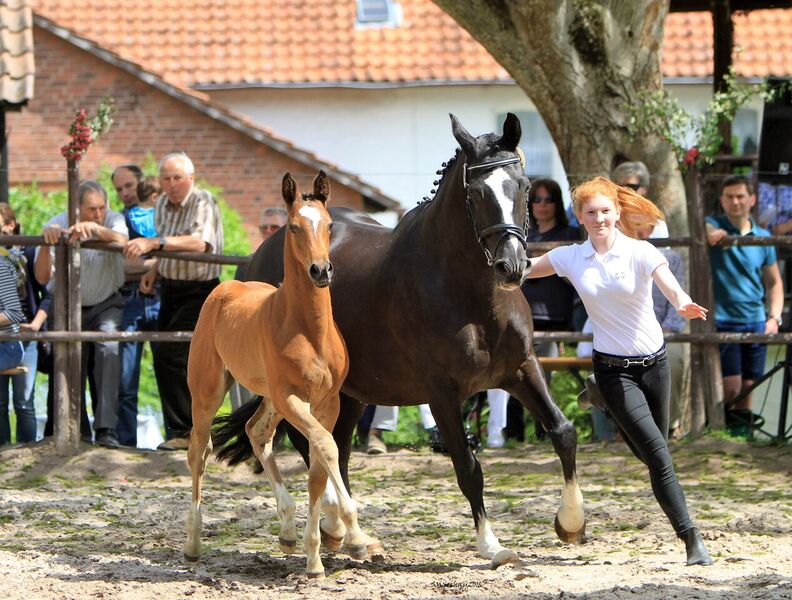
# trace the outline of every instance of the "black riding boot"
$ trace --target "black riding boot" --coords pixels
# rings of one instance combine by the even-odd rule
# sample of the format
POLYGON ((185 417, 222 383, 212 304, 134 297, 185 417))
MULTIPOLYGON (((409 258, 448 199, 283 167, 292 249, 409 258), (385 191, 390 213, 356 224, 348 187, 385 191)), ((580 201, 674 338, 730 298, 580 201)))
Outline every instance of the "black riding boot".
POLYGON ((711 565, 714 561, 709 554, 705 546, 700 532, 698 528, 694 527, 677 536, 685 542, 687 557, 687 565, 711 565))

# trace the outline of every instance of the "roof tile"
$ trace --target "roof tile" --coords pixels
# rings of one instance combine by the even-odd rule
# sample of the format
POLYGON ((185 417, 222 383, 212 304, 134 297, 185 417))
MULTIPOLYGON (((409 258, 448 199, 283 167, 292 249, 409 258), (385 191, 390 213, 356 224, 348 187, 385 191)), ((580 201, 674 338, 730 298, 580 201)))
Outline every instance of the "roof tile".
MULTIPOLYGON (((258 83, 264 84, 338 81, 471 80, 509 80, 509 75, 470 35, 429 0, 400 0, 404 21, 397 27, 356 27, 354 0, 237 0, 230 2, 206 0, 37 0, 35 12, 161 75, 176 85, 258 83), (179 19, 158 20, 161 13, 191 13, 199 16, 195 20, 179 19)), ((735 46, 743 49, 735 55, 735 69, 744 76, 792 75, 792 9, 773 9, 735 13, 735 46)), ((712 72, 712 25, 709 13, 671 13, 666 20, 662 67, 665 77, 705 77, 712 72)))

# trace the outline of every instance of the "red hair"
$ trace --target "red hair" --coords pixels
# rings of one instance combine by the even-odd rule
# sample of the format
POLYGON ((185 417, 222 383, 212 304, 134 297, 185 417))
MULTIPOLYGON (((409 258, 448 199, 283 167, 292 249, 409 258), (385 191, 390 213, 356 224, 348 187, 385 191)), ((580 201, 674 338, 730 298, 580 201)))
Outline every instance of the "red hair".
POLYGON ((645 224, 655 225, 659 220, 663 220, 664 215, 656 205, 630 188, 618 185, 606 178, 598 176, 581 184, 572 191, 574 211, 580 217, 583 204, 597 195, 602 195, 612 200, 616 208, 621 214, 618 224, 620 229, 628 236, 636 238, 635 229, 645 224))

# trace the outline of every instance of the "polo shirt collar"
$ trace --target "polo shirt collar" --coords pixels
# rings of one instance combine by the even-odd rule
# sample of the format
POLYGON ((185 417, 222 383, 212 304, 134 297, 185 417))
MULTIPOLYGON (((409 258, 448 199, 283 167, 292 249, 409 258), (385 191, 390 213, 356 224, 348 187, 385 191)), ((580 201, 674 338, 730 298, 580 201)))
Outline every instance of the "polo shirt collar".
MULTIPOLYGON (((617 228, 615 231, 616 235, 614 242, 606 254, 616 256, 622 256, 629 252, 626 236, 617 228)), ((584 258, 590 258, 594 256, 596 252, 589 238, 582 245, 582 253, 584 258)))
POLYGON ((727 216, 723 215, 723 229, 730 233, 739 236, 746 235, 750 235, 757 236, 757 226, 753 218, 749 216, 749 221, 751 226, 750 230, 743 235, 730 221, 727 216))

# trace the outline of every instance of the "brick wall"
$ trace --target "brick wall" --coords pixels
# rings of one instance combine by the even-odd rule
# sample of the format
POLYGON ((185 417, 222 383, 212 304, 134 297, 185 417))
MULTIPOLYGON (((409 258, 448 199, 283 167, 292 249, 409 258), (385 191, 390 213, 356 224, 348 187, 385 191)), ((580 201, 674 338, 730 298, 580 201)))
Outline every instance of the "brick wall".
MULTIPOLYGON (((172 151, 185 151, 195 163, 196 176, 223 188, 225 198, 240 214, 255 248, 258 238, 256 228, 261 208, 282 204, 280 191, 283 174, 290 171, 304 191, 308 191, 316 172, 147 85, 138 79, 36 27, 34 31, 36 67, 35 97, 21 113, 9 113, 9 180, 11 185, 36 181, 42 189, 65 188, 65 163, 59 148, 68 141, 67 129, 77 109, 85 107, 92 114, 104 95, 113 96, 118 110, 111 131, 91 148, 81 163, 81 176, 92 179, 103 164, 142 163, 149 152, 157 159, 172 151)), ((359 193, 337 182, 331 182, 332 205, 362 208, 362 199, 359 193)))

